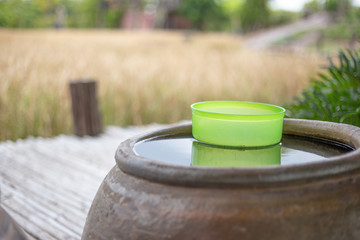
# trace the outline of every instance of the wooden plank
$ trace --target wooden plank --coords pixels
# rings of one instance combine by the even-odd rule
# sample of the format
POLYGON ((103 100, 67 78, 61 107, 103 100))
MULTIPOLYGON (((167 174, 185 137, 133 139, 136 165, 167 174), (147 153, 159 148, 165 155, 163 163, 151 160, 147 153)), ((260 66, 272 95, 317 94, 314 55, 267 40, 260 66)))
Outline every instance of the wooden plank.
POLYGON ((83 208, 88 206, 84 204, 88 202, 89 198, 94 196, 101 181, 101 180, 95 185, 89 185, 85 182, 80 180, 69 180, 67 176, 59 171, 60 178, 56 175, 55 175, 53 171, 44 173, 35 171, 27 166, 19 165, 15 163, 7 164, 5 160, 0 169, 1 175, 4 176, 4 179, 8 178, 13 182, 28 188, 35 187, 42 188, 42 191, 50 190, 46 194, 55 194, 58 199, 64 199, 69 206, 74 205, 74 208, 83 208), (84 203, 80 205, 76 202, 81 202, 84 203), (10 174, 8 169, 12 169, 10 174))
MULTIPOLYGON (((40 213, 48 218, 56 219, 59 224, 80 234, 87 215, 87 211, 92 201, 89 198, 87 206, 83 210, 77 209, 68 204, 64 201, 57 198, 58 194, 48 194, 51 189, 47 190, 43 188, 35 188, 28 184, 24 187, 13 179, 12 177, 11 182, 11 186, 7 180, 2 179, 1 183, 3 191, 6 194, 2 202, 6 206, 10 207, 14 205, 13 201, 21 197, 26 199, 31 200, 31 204, 27 203, 28 202, 22 199, 20 200, 20 204, 25 204, 29 207, 36 208, 40 208, 44 210, 27 210, 23 208, 15 208, 15 211, 19 211, 27 214, 24 216, 30 216, 34 214, 40 214, 40 213), (21 193, 23 195, 17 195, 21 193)), ((84 203, 81 201, 77 202, 81 205, 84 203)), ((77 199, 69 199, 74 202, 77 199)))
MULTIPOLYGON (((61 216, 51 211, 48 211, 47 206, 42 205, 18 191, 7 186, 4 186, 3 189, 12 194, 12 198, 6 202, 5 206, 19 213, 24 212, 27 214, 23 216, 28 220, 26 221, 32 222, 38 226, 43 232, 46 232, 55 239, 79 239, 81 235, 82 231, 81 230, 77 232, 68 226, 64 226, 64 222, 58 222, 61 220, 61 216)), ((32 229, 24 229, 27 231, 32 229)))
POLYGON ((34 223, 30 221, 28 221, 26 215, 22 212, 17 211, 12 209, 7 206, 3 206, 6 211, 11 212, 11 215, 24 230, 27 233, 34 239, 39 240, 53 240, 57 239, 55 238, 45 231, 41 229, 34 223))
POLYGON ((35 166, 32 168, 28 165, 23 165, 19 164, 20 159, 26 159, 19 156, 18 161, 13 163, 9 162, 4 162, 0 169, 5 168, 1 171, 5 173, 9 169, 13 169, 12 173, 14 176, 19 175, 20 179, 21 177, 24 185, 29 181, 35 181, 42 182, 46 179, 45 184, 56 190, 61 192, 66 195, 75 195, 81 199, 86 199, 90 196, 94 194, 99 185, 101 181, 99 177, 97 182, 87 180, 92 178, 86 174, 81 174, 83 175, 77 177, 69 168, 68 172, 61 168, 53 169, 46 164, 38 164, 35 166), (39 166, 36 170, 36 166, 39 166))
MULTIPOLYGON (((89 199, 86 201, 80 200, 75 197, 63 195, 50 189, 45 187, 38 183, 31 183, 21 184, 17 178, 13 177, 9 180, 7 176, 4 176, 1 182, 6 190, 6 186, 10 186, 14 189, 24 194, 28 197, 38 202, 47 207, 49 211, 54 212, 60 214, 68 220, 76 225, 81 223, 86 217, 87 211, 91 204, 91 200, 89 199)), ((10 194, 12 193, 7 191, 6 194, 10 194)), ((2 202, 6 203, 6 199, 2 202)))
MULTIPOLYGON (((89 153, 90 156, 86 157, 77 156, 75 153, 67 153, 66 151, 62 151, 58 156, 56 156, 58 151, 47 146, 40 147, 42 146, 32 144, 26 154, 21 152, 19 154, 15 153, 15 156, 19 158, 17 162, 22 162, 23 166, 28 166, 32 168, 37 169, 40 173, 47 174, 46 168, 49 171, 55 171, 54 175, 55 174, 59 174, 58 172, 62 170, 68 175, 72 178, 78 179, 82 179, 90 182, 97 181, 96 177, 104 176, 103 174, 107 172, 115 163, 113 155, 107 159, 101 159, 100 162, 97 158, 92 160, 94 154, 86 147, 82 148, 82 152, 79 148, 79 155, 89 153), (69 172, 68 173, 68 169, 74 170, 69 172), (99 169, 99 165, 104 166, 99 169), (37 164, 41 161, 41 165, 37 164)), ((115 147, 114 149, 110 152, 115 152, 115 147)), ((12 157, 14 157, 14 153, 11 153, 12 157)))
POLYGON ((0 204, 0 239, 7 240, 26 240, 26 235, 22 228, 21 229, 18 225, 14 220, 0 204))
POLYGON ((60 239, 80 239, 87 214, 98 187, 109 170, 115 165, 114 154, 119 143, 129 137, 149 129, 155 129, 159 127, 155 125, 147 128, 133 128, 123 129, 111 127, 98 137, 90 137, 60 136, 50 139, 36 138, 0 143, 0 176, 1 204, 18 223, 35 239, 45 240, 60 239))

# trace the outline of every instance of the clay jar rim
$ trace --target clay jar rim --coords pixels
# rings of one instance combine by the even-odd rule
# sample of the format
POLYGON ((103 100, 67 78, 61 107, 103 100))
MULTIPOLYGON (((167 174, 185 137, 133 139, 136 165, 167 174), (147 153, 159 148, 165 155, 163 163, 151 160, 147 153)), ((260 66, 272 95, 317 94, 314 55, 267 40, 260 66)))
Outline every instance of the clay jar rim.
POLYGON ((352 171, 360 169, 360 128, 350 125, 323 121, 292 119, 284 119, 283 134, 287 134, 318 138, 335 141, 346 144, 354 148, 354 150, 347 153, 332 157, 326 161, 287 166, 282 166, 263 168, 215 168, 191 167, 166 164, 137 155, 134 151, 134 146, 137 142, 157 136, 167 134, 174 134, 178 133, 191 132, 191 124, 183 124, 131 138, 121 143, 116 152, 115 157, 117 165, 122 171, 128 174, 155 182, 187 186, 215 187, 222 186, 245 186, 249 187, 270 186, 313 181, 324 178, 331 178, 348 173, 352 171))

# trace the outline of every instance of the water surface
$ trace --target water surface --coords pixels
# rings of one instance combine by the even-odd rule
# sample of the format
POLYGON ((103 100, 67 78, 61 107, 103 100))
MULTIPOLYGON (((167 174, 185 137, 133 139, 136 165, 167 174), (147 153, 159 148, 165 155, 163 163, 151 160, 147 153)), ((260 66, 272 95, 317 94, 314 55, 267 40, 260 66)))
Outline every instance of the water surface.
POLYGON ((136 154, 153 160, 169 164, 185 166, 212 167, 261 167, 282 166, 300 164, 304 164, 314 162, 325 161, 330 157, 345 153, 352 150, 349 146, 339 143, 304 137, 288 135, 283 136, 281 143, 272 146, 259 148, 236 148, 215 146, 202 143, 196 140, 189 134, 177 134, 175 135, 168 135, 156 137, 139 142, 135 145, 134 150, 136 154))

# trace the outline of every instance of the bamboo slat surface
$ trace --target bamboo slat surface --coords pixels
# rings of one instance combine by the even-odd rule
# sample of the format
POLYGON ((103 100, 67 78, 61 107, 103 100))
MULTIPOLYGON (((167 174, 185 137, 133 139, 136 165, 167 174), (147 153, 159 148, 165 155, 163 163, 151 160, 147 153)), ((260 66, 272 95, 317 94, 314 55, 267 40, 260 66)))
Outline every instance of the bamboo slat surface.
POLYGON ((134 135, 164 127, 159 125, 151 125, 144 127, 133 127, 124 129, 116 127, 108 127, 101 136, 94 137, 60 136, 48 139, 42 138, 30 138, 13 142, 9 141, 0 143, 0 175, 1 205, 26 232, 35 239, 42 239, 46 240, 59 239, 63 240, 70 239, 80 239, 88 211, 98 188, 106 175, 115 164, 114 155, 117 147, 121 142, 134 135))

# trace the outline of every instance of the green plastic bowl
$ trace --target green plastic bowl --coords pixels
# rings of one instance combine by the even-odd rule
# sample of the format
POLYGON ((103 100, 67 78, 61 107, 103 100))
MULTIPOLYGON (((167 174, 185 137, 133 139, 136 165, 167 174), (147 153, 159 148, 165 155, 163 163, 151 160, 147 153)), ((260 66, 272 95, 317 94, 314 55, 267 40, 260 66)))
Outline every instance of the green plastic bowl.
POLYGON ((192 114, 192 133, 194 138, 202 142, 210 144, 222 146, 243 147, 255 147, 275 145, 280 142, 282 136, 283 120, 285 112, 284 108, 278 106, 267 104, 251 102, 227 101, 211 101, 207 102, 202 102, 191 104, 192 114))
POLYGON ((281 164, 281 148, 280 144, 278 144, 271 146, 255 148, 233 148, 209 145, 201 142, 194 141, 192 145, 192 166, 213 167, 256 167, 277 166, 281 164))

